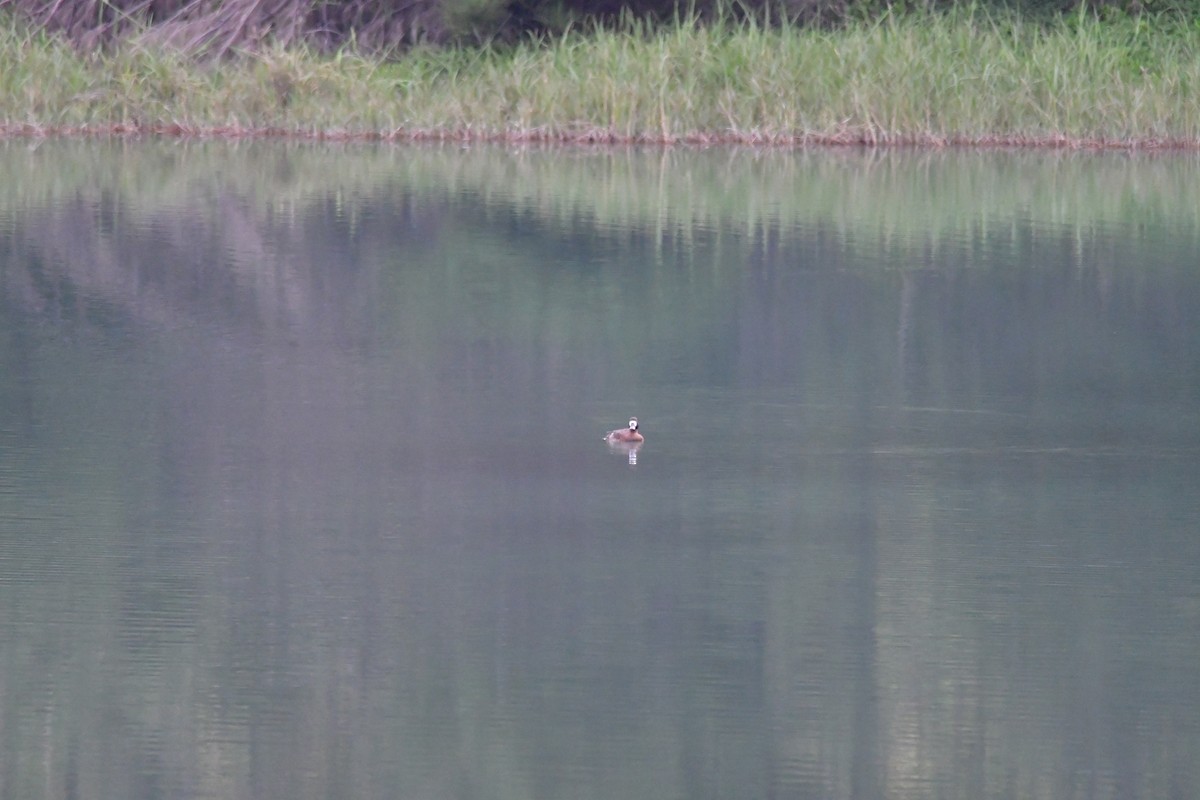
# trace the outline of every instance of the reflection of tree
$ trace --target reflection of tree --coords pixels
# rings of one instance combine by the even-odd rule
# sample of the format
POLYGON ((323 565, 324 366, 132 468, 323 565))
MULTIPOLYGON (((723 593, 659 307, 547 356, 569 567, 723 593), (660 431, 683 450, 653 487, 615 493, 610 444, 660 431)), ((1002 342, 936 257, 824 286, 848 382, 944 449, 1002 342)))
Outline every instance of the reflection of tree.
POLYGON ((250 332, 284 337, 332 335, 352 340, 363 335, 343 328, 354 321, 336 317, 345 305, 368 305, 381 264, 377 258, 361 263, 362 254, 378 249, 420 250, 431 232, 425 223, 411 224, 424 215, 403 199, 394 207, 386 197, 376 200, 394 227, 383 236, 369 225, 351 235, 326 203, 316 202, 284 223, 241 196, 217 193, 188 208, 140 210, 106 196, 77 196, 59 205, 20 216, 6 242, 14 260, 5 275, 6 291, 24 307, 53 317, 110 326, 130 323, 158 328, 209 324, 214 321, 243 327, 250 332), (321 230, 320 239, 313 241, 313 231, 321 230), (329 274, 333 258, 338 268, 329 274))

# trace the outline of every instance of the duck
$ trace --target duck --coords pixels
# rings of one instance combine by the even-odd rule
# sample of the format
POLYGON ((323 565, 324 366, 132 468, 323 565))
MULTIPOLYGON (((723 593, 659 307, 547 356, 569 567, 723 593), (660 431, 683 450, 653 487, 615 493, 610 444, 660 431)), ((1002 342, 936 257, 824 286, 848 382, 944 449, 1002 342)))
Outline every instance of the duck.
POLYGON ((604 440, 611 444, 618 443, 640 443, 644 442, 644 436, 638 431, 638 421, 636 417, 631 417, 627 428, 619 428, 611 431, 605 435, 604 440))

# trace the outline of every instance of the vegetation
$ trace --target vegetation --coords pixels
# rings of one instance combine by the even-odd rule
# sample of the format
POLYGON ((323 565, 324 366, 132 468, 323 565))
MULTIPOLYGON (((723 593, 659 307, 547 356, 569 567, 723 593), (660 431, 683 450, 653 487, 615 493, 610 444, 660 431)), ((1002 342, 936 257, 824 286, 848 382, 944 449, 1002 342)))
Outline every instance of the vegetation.
POLYGON ((663 26, 627 17, 621 25, 569 29, 560 35, 468 46, 417 45, 383 58, 349 46, 330 53, 296 39, 238 50, 238 57, 213 61, 162 42, 179 40, 147 29, 115 48, 85 53, 64 39, 11 19, 0 27, 0 125, 10 133, 117 132, 272 134, 398 139, 435 138, 654 143, 1035 144, 1126 146, 1200 146, 1200 108, 1193 99, 1200 82, 1200 28, 1180 15, 1102 17, 1084 10, 1065 17, 1036 18, 975 8, 938 12, 899 12, 837 25, 765 24, 753 16, 706 23, 698 15, 663 26))
MULTIPOLYGON (((268 41, 284 45, 303 44, 327 51, 349 46, 359 50, 386 51, 419 43, 513 40, 527 34, 556 35, 573 26, 618 25, 631 18, 661 25, 683 16, 710 21, 733 19, 806 24, 836 24, 853 17, 876 16, 898 9, 945 10, 955 7, 955 0, 407 0, 400 4, 373 0, 47 0, 0 0, 0 10, 7 6, 38 27, 61 34, 85 50, 134 38, 210 55, 224 55, 236 49, 256 48, 268 41)), ((1146 7, 1157 13, 1172 11, 1194 19, 1199 0, 963 0, 993 9, 1052 15, 1082 7, 1105 12, 1140 13, 1146 7)))

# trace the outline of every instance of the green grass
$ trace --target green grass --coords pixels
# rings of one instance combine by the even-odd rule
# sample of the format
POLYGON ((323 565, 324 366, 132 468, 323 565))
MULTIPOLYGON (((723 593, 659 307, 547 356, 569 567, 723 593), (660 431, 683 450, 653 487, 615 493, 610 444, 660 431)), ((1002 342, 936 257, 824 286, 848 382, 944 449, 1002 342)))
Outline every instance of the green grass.
POLYGON ((573 32, 555 40, 502 48, 418 48, 391 62, 345 53, 325 57, 296 48, 245 54, 234 60, 211 65, 134 42, 107 56, 82 57, 65 45, 7 22, 0 26, 0 121, 9 131, 48 132, 77 129, 247 133, 278 132, 320 136, 449 137, 592 141, 931 144, 949 143, 1155 145, 1200 146, 1200 106, 1193 99, 1200 82, 1200 28, 1174 18, 1098 20, 1089 14, 1039 21, 969 10, 946 14, 898 14, 833 30, 680 24, 653 32, 633 24, 621 31, 573 32))

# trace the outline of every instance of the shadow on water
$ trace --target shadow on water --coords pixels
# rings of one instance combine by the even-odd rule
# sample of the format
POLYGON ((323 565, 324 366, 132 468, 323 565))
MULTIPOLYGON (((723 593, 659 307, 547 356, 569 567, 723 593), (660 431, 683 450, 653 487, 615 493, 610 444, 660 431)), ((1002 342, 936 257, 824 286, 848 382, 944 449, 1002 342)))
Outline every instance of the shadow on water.
POLYGON ((1194 490, 1200 432, 1200 208, 1196 159, 1065 154, 801 153, 347 147, 274 144, 49 142, 35 149, 0 142, 0 609, 0 730, 0 796, 213 797, 1188 797, 1200 784, 1200 700, 1193 673, 1200 647, 1200 503, 1194 490), (636 412, 653 444, 608 446, 595 439, 636 412))

